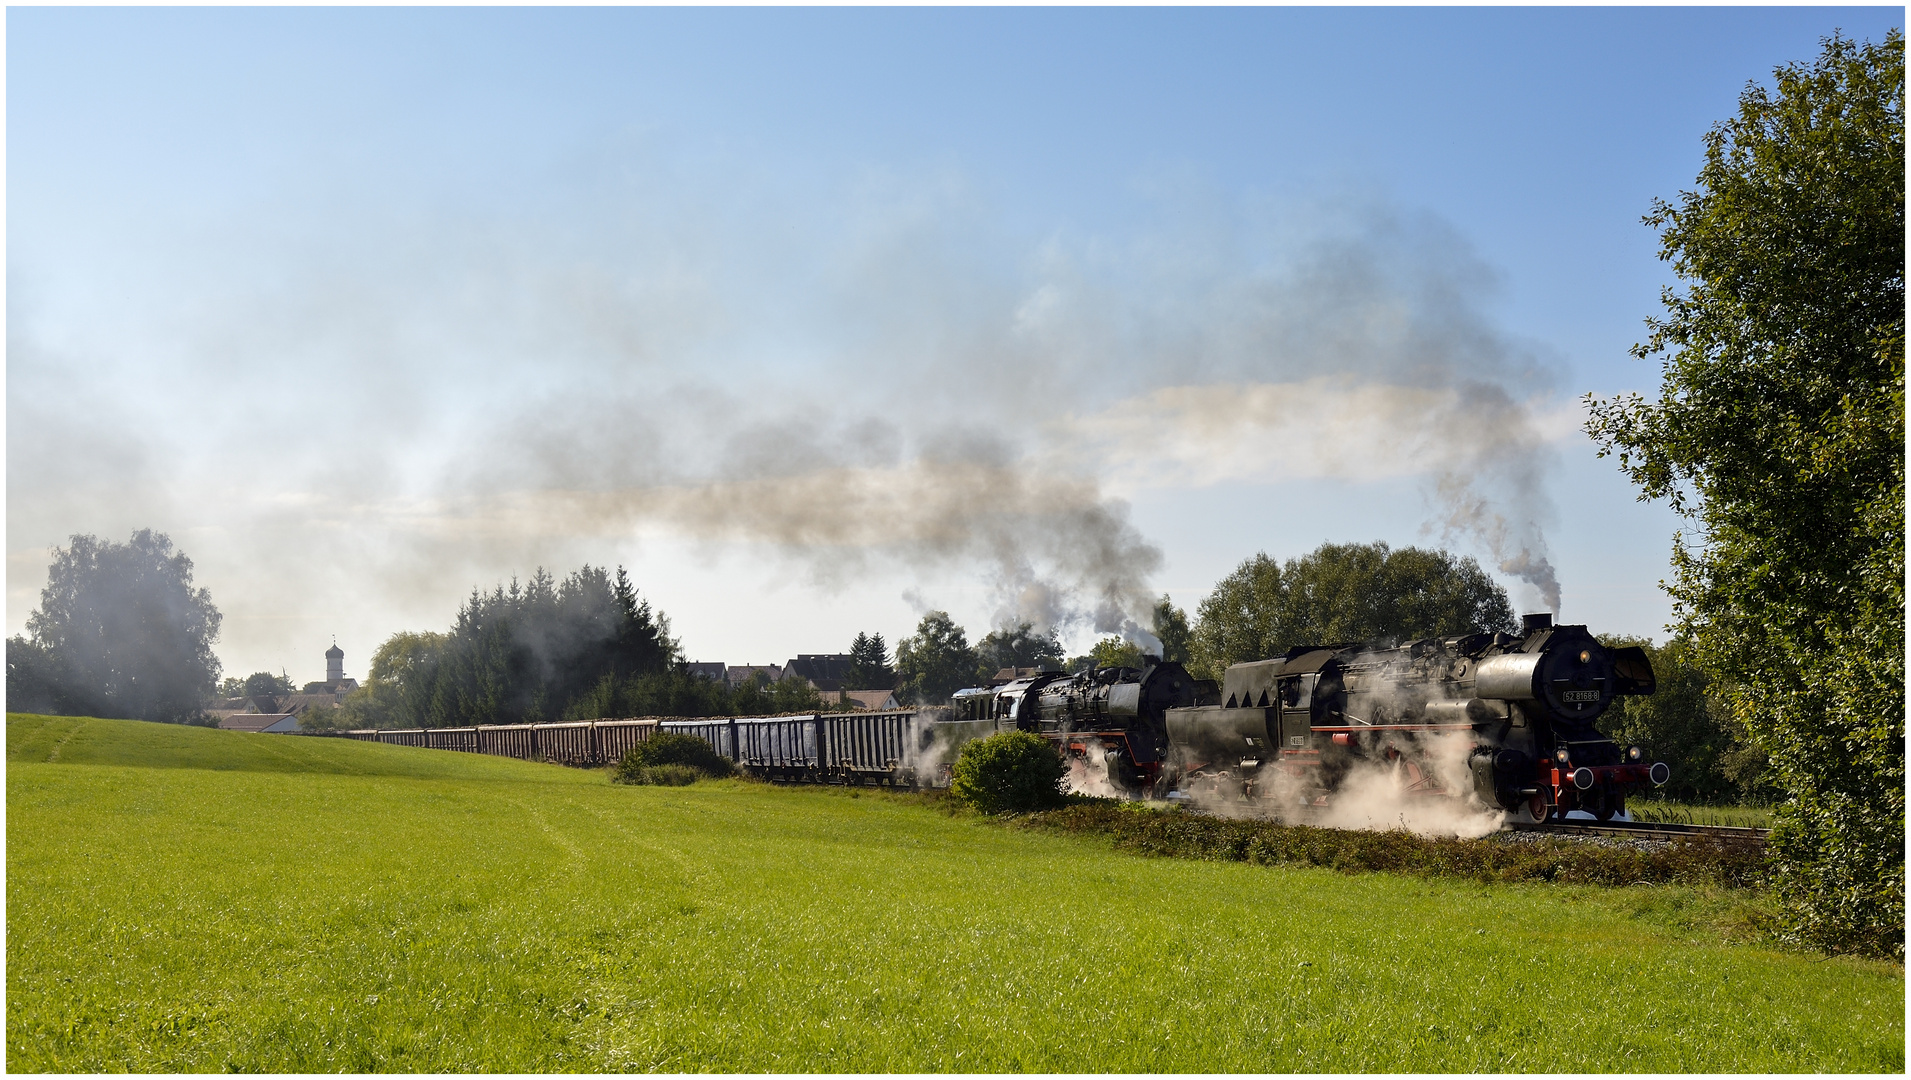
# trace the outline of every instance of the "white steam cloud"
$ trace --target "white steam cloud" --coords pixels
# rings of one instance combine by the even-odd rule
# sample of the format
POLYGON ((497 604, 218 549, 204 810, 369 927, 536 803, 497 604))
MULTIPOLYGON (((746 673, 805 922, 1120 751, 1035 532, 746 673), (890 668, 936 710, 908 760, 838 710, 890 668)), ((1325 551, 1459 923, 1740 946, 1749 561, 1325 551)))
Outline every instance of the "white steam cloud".
MULTIPOLYGON (((1016 237, 958 184, 860 198, 847 210, 781 209, 772 197, 661 184, 573 193, 562 228, 529 211, 521 221, 325 219, 304 240, 259 250, 236 238, 228 276, 185 282, 128 269, 134 301, 108 322, 36 298, 59 291, 24 252, 10 269, 9 570, 22 570, 72 531, 114 536, 155 524, 262 608, 460 596, 475 582, 595 554, 591 539, 667 535, 704 545, 757 544, 837 589, 879 565, 919 573, 964 568, 990 583, 999 620, 1124 635, 1144 642, 1162 554, 1133 525, 1123 495, 1151 487, 1416 477, 1427 486, 1426 528, 1479 548, 1556 610, 1560 591, 1544 541, 1550 444, 1564 426, 1549 411, 1550 363, 1485 316, 1492 277, 1445 226, 1376 207, 1220 208, 1230 229, 1161 227, 1126 237, 1016 237)), ((38 597, 36 586, 9 589, 9 618, 18 624, 38 597)))
MULTIPOLYGON (((1478 837, 1498 831, 1508 815, 1501 808, 1485 806, 1474 796, 1468 758, 1478 742, 1472 731, 1452 732, 1392 733, 1386 745, 1398 754, 1392 761, 1379 752, 1353 761, 1320 806, 1321 790, 1310 778, 1292 775, 1275 764, 1230 770, 1227 777, 1184 780, 1181 789, 1191 805, 1205 813, 1226 817, 1266 819, 1331 828, 1379 831, 1404 830, 1424 835, 1478 837), (1243 782, 1251 786, 1251 798, 1243 795, 1243 782)), ((1071 789, 1091 794, 1112 795, 1103 773, 1090 766, 1071 773, 1071 789)))

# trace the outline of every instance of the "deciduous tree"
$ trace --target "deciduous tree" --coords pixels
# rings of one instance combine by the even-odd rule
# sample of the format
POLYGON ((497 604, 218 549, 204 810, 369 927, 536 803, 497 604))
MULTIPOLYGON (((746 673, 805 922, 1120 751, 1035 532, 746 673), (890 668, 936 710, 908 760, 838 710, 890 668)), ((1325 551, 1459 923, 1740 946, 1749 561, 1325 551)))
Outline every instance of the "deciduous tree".
POLYGON ((1692 640, 1680 635, 1657 647, 1649 639, 1602 635, 1601 642, 1612 647, 1637 646, 1646 650, 1657 684, 1653 695, 1617 697, 1598 723, 1601 729, 1622 743, 1639 744, 1672 767, 1672 777, 1663 792, 1672 798, 1699 802, 1769 803, 1772 793, 1767 782, 1765 754, 1733 716, 1727 695, 1721 693, 1697 662, 1692 640))
POLYGON ((294 688, 288 675, 262 671, 253 673, 240 682, 237 693, 229 696, 270 697, 293 693, 294 688))
POLYGON ((1063 663, 1063 651, 1054 630, 1044 634, 1035 633, 1032 623, 1022 622, 1014 626, 991 631, 976 646, 976 674, 983 684, 1004 668, 1034 667, 1060 670, 1063 663))
POLYGON ((1156 603, 1153 612, 1153 631, 1161 643, 1161 660, 1187 664, 1193 656, 1193 631, 1186 611, 1175 606, 1169 596, 1164 594, 1156 603))
POLYGON ((1740 97, 1738 115, 1712 129, 1695 189, 1654 207, 1646 222, 1660 230, 1662 254, 1681 278, 1635 356, 1664 359, 1660 394, 1592 400, 1587 429, 1641 489, 1641 498, 1665 500, 1694 524, 1690 536, 1674 538, 1672 595, 1700 662, 1725 690, 1737 719, 1768 753, 1774 781, 1786 792, 1770 847, 1795 936, 1818 946, 1902 955, 1904 920, 1904 69, 1902 32, 1892 31, 1880 45, 1829 37, 1815 62, 1779 68, 1772 88, 1752 84, 1740 97))
POLYGON ((1262 552, 1245 561, 1199 605, 1193 636, 1194 670, 1203 677, 1217 678, 1230 664, 1278 655, 1297 644, 1354 643, 1386 638, 1401 639, 1514 629, 1515 621, 1505 591, 1484 572, 1473 558, 1409 547, 1397 550, 1378 544, 1325 544, 1308 555, 1280 564, 1262 552))
POLYGON ((446 711, 433 705, 442 689, 436 676, 446 646, 446 636, 438 633, 402 631, 389 637, 373 654, 364 684, 341 699, 338 711, 327 720, 334 727, 345 729, 427 726, 446 711))
POLYGON ((931 611, 923 617, 915 634, 898 642, 896 653, 900 695, 918 704, 945 704, 955 690, 973 685, 978 662, 977 654, 967 643, 966 632, 943 611, 931 611))
POLYGON ((1138 644, 1110 635, 1099 639, 1086 656, 1081 659, 1085 662, 1080 666, 1140 668, 1142 664, 1143 650, 1138 644))
POLYGON ((193 563, 163 534, 142 528, 125 544, 74 534, 67 549, 56 549, 39 607, 27 620, 28 636, 8 640, 8 709, 178 722, 198 719, 219 683, 220 662, 212 651, 222 618, 206 589, 193 587, 193 563))

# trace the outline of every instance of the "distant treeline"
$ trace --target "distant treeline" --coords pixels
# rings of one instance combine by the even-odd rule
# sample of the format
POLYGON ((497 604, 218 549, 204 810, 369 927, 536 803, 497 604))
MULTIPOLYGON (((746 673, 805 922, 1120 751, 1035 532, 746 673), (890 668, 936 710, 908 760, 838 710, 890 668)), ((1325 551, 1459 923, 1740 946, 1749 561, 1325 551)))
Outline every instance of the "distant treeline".
POLYGON ((302 727, 324 729, 468 726, 478 724, 515 724, 641 715, 722 716, 813 710, 825 705, 812 687, 794 679, 767 685, 760 679, 732 690, 728 683, 689 675, 667 618, 641 598, 621 567, 613 572, 587 565, 558 580, 540 568, 527 583, 496 586, 489 594, 473 590, 448 632, 400 632, 375 652, 366 682, 334 708, 312 710, 300 719, 302 727))

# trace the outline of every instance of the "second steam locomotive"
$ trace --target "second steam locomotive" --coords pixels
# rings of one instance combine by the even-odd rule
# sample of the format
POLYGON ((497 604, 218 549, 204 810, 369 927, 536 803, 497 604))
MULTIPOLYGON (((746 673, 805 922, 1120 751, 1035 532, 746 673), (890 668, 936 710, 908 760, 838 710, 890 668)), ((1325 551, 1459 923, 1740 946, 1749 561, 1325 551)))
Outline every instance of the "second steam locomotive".
POLYGON ((1670 770, 1636 746, 1622 747, 1594 725, 1617 696, 1652 694, 1655 675, 1642 648, 1606 648, 1581 625, 1559 625, 1543 614, 1526 616, 1521 634, 1485 633, 1413 641, 1393 647, 1347 644, 1293 647, 1282 656, 1228 667, 1221 684, 1193 678, 1183 666, 1146 657, 1142 668, 1101 668, 1073 675, 1042 671, 998 687, 957 692, 952 723, 971 736, 997 730, 1024 730, 1048 739, 1071 761, 1076 787, 1129 797, 1208 797, 1301 806, 1330 807, 1351 776, 1384 772, 1408 793, 1465 799, 1535 822, 1581 809, 1604 821, 1623 811, 1629 796, 1666 783, 1670 770))

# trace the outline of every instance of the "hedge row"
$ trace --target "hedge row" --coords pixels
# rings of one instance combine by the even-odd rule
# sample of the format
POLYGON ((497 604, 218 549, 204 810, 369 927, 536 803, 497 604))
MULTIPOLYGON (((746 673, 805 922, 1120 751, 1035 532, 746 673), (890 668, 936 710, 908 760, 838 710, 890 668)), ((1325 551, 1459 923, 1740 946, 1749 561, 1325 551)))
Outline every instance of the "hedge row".
POLYGON ((1612 886, 1673 883, 1747 888, 1765 884, 1765 857, 1756 847, 1697 841, 1641 845, 1592 843, 1577 839, 1524 837, 1517 841, 1493 836, 1475 839, 1427 837, 1400 830, 1385 832, 1333 829, 1211 817, 1182 810, 1137 810, 1110 803, 1072 805, 1015 819, 1023 827, 1074 834, 1111 836, 1117 848, 1152 855, 1207 860, 1324 867, 1351 873, 1375 871, 1491 882, 1537 881, 1612 886))

